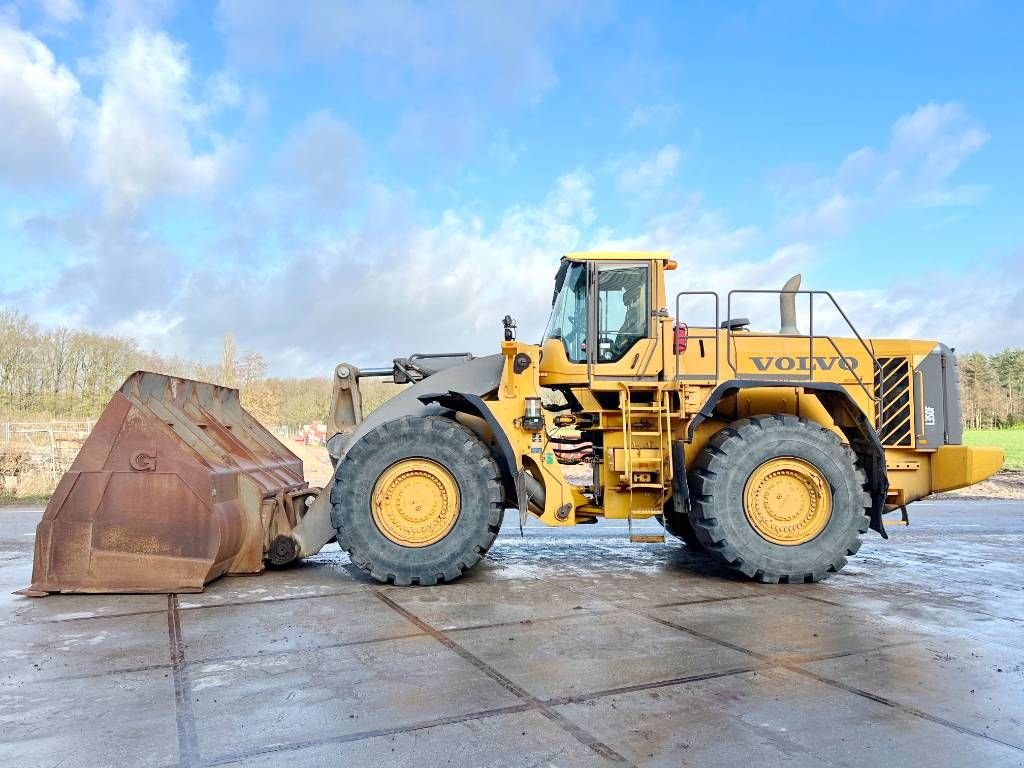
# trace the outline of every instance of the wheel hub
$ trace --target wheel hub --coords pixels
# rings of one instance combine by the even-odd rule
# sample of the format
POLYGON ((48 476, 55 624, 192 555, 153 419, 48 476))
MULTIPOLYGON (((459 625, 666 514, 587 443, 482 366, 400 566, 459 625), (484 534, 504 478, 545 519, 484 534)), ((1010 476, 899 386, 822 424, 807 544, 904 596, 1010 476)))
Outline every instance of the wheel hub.
POLYGON ((831 489, 821 471, 809 462, 793 457, 777 457, 764 462, 749 476, 744 493, 744 510, 751 527, 763 538, 778 545, 793 546, 803 544, 813 539, 823 531, 831 517, 832 505, 831 489))
POLYGON ((378 530, 391 541, 406 547, 423 547, 437 542, 449 533, 455 524, 460 510, 460 497, 457 483, 449 471, 438 463, 427 459, 416 458, 402 460, 391 466, 378 479, 371 495, 371 512, 378 530))

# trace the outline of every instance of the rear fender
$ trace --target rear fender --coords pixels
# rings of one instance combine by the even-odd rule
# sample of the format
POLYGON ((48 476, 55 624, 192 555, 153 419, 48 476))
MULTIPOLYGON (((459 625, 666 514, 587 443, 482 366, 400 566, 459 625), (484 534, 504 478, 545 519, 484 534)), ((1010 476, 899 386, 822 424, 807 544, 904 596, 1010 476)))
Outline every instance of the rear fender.
POLYGON ((744 389, 773 387, 802 388, 804 392, 815 396, 830 415, 857 455, 868 477, 872 505, 869 513, 870 527, 884 538, 888 538, 882 519, 887 494, 889 486, 883 446, 871 422, 842 385, 827 382, 815 383, 757 379, 759 380, 730 380, 719 385, 707 399, 698 415, 693 418, 688 427, 688 440, 692 441, 696 428, 702 422, 715 416, 715 409, 721 400, 744 389))

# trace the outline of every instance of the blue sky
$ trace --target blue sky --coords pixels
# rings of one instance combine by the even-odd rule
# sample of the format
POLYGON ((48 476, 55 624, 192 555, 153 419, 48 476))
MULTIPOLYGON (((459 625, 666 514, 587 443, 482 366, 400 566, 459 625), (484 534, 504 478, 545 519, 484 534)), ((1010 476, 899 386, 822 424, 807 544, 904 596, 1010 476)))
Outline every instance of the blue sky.
POLYGON ((864 333, 942 339, 962 349, 992 350, 1024 343, 1024 241, 1020 226, 1024 103, 1020 4, 978 2, 520 3, 278 2, 251 0, 88 4, 71 0, 0 4, 0 305, 20 309, 45 326, 64 324, 131 336, 160 352, 215 360, 221 334, 235 332, 240 347, 261 351, 277 374, 320 374, 340 359, 374 364, 415 351, 462 348, 483 354, 496 348, 503 314, 517 314, 526 337, 540 335, 558 256, 568 250, 619 246, 673 250, 681 264, 672 288, 778 287, 793 272, 803 272, 806 287, 834 290, 864 333))

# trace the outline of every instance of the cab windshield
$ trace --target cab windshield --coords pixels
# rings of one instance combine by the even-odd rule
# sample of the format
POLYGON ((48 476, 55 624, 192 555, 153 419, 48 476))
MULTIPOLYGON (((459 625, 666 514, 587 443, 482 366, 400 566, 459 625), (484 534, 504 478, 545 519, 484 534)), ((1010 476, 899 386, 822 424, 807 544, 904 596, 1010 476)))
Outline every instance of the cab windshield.
POLYGON ((586 362, 587 292, 586 263, 563 261, 556 278, 555 293, 553 298, 552 311, 544 336, 544 340, 555 339, 562 341, 569 361, 575 363, 586 362))

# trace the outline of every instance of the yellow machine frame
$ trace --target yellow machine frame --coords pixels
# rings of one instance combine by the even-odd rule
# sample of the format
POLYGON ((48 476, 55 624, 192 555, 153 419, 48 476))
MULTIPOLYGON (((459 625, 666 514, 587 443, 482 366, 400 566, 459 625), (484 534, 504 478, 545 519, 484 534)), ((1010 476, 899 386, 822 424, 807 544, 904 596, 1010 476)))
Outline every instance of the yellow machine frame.
MULTIPOLYGON (((531 504, 531 510, 545 525, 568 526, 602 517, 633 520, 659 515, 674 491, 673 479, 686 469, 715 433, 737 419, 758 414, 794 414, 817 423, 856 445, 870 473, 875 496, 873 526, 881 532, 881 515, 935 492, 966 486, 988 477, 1003 464, 1000 449, 930 444, 914 428, 909 446, 882 445, 877 432, 880 402, 874 394, 880 358, 905 358, 912 372, 936 347, 936 341, 861 339, 851 325, 851 336, 763 333, 716 327, 688 328, 690 346, 678 353, 673 347, 677 326, 666 300, 665 272, 677 267, 667 252, 569 253, 564 260, 590 265, 635 263, 649 267, 651 312, 648 335, 615 363, 571 362, 561 341, 547 338, 540 346, 507 339, 502 345, 504 366, 497 394, 484 403, 489 411, 474 427, 493 443, 496 430, 507 436, 506 452, 517 473, 527 473, 543 485, 543 505, 531 504), (580 488, 567 481, 547 432, 524 428, 523 417, 527 399, 541 397, 548 388, 560 389, 580 406, 572 410, 575 422, 603 434, 593 484, 580 488), (782 360, 777 372, 766 377, 762 369, 767 359, 782 360), (790 366, 801 369, 800 377, 786 375, 790 366), (673 455, 673 443, 682 448, 673 455)), ((921 389, 908 388, 910 414, 920 412, 921 389)))

